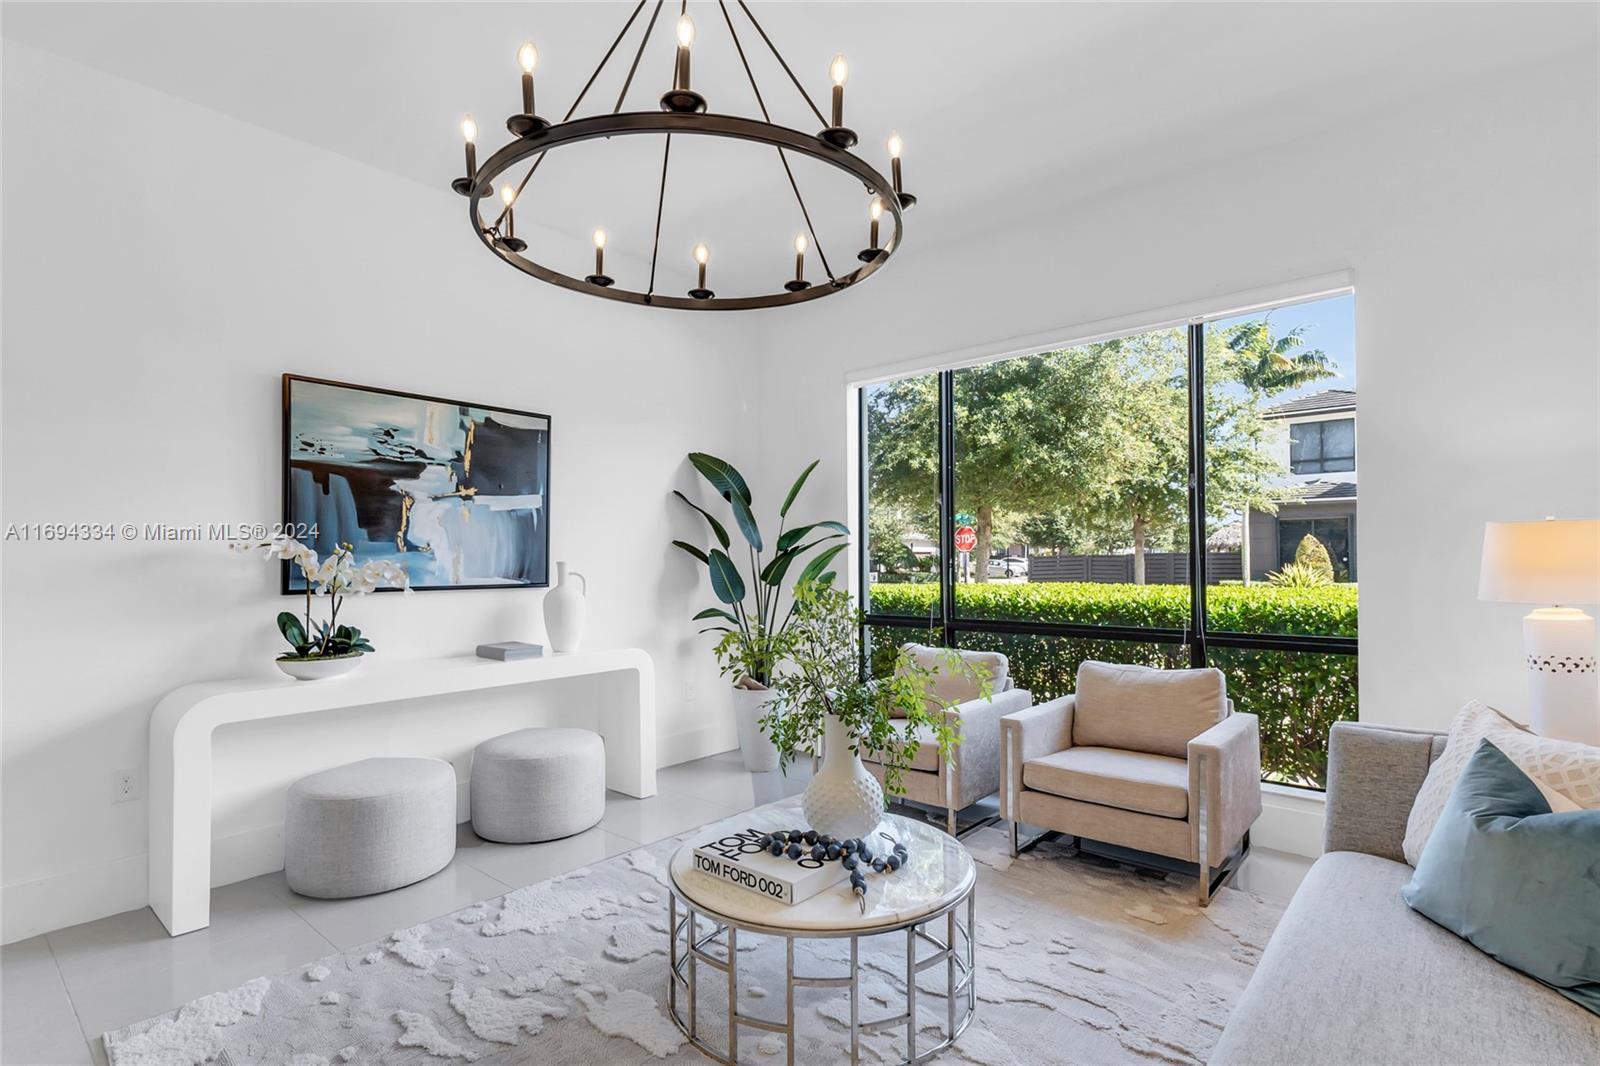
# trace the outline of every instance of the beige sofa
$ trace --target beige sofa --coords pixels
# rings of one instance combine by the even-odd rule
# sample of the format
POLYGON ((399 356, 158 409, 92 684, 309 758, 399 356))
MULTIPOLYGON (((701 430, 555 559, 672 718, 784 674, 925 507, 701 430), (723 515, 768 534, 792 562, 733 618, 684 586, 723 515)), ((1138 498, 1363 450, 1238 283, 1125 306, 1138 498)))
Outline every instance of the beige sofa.
MULTIPOLYGON (((949 723, 957 727, 961 739, 948 766, 940 762, 937 746, 925 728, 916 732, 919 745, 910 768, 902 775, 906 800, 945 811, 947 832, 957 832, 956 812, 996 792, 1000 784, 1000 719, 1006 714, 1027 708, 1033 703, 1029 691, 1013 687, 1008 660, 1004 654, 963 650, 956 653, 967 666, 981 673, 991 692, 987 699, 982 696, 979 681, 968 672, 951 668, 948 649, 912 644, 904 648, 919 665, 934 672, 933 695, 956 705, 943 713, 949 723)), ((884 775, 882 766, 863 754, 865 767, 882 782, 884 775)))
POLYGON ((1202 906, 1247 847, 1247 832, 1261 812, 1259 725, 1254 715, 1234 713, 1221 672, 1214 670, 1163 670, 1087 661, 1080 665, 1075 693, 1007 716, 1002 721, 1004 762, 1001 813, 1010 823, 1013 855, 1019 849, 1019 823, 1196 864, 1202 906))
POLYGON ((1453 1066, 1600 1064, 1600 1019, 1550 988, 1503 964, 1406 906, 1399 892, 1413 874, 1401 851, 1409 811, 1431 763, 1444 749, 1444 735, 1340 722, 1331 730, 1324 849, 1288 906, 1210 1058, 1210 1066, 1366 1066, 1370 1064, 1453 1066))

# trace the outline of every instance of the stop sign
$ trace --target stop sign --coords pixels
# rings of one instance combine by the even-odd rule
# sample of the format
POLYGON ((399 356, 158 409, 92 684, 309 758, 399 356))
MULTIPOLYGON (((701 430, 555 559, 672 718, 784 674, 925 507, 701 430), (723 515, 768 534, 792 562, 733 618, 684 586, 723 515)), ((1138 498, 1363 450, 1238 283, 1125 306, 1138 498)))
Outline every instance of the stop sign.
POLYGON ((963 552, 972 552, 977 546, 978 538, 974 529, 969 526, 963 526, 956 529, 954 535, 954 545, 957 550, 963 552))

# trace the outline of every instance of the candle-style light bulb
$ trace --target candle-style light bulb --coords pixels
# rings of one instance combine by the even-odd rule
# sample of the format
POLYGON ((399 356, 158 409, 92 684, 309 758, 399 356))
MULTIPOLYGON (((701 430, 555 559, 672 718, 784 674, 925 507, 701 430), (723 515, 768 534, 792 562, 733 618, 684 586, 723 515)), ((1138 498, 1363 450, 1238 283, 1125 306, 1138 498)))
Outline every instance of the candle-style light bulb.
POLYGON ((695 36, 695 26, 693 20, 685 13, 677 20, 676 33, 678 44, 673 87, 675 92, 686 93, 690 91, 690 52, 695 36))
POLYGON ((509 183, 504 183, 500 189, 500 197, 504 205, 503 223, 500 227, 500 235, 503 242, 508 242, 515 238, 513 206, 517 197, 516 189, 509 183))
POLYGON ((892 132, 885 144, 891 160, 892 182, 893 190, 902 210, 908 209, 916 203, 916 197, 904 192, 903 186, 901 157, 903 150, 903 140, 897 132, 892 132))
POLYGON ((602 228, 596 228, 593 232, 592 238, 595 249, 595 264, 594 275, 588 280, 600 284, 609 284, 611 279, 605 278, 604 265, 604 250, 607 240, 606 231, 602 228))
POLYGON ((793 244, 795 252, 795 282, 804 282, 804 259, 807 246, 807 239, 804 233, 796 236, 793 244))
POLYGON ((880 196, 874 196, 869 205, 869 247, 858 255, 863 261, 870 262, 878 257, 879 247, 879 223, 885 206, 880 196))
POLYGON ((593 234, 593 241, 597 250, 602 250, 606 247, 607 236, 605 230, 597 228, 593 234))
POLYGON ((796 237, 794 243, 794 247, 797 255, 804 255, 808 244, 806 236, 802 234, 796 237))
POLYGON ((696 288, 690 290, 689 295, 696 299, 710 299, 713 294, 706 286, 707 265, 709 258, 709 247, 701 241, 694 246, 692 254, 698 268, 697 273, 698 279, 696 288))
POLYGON ((832 117, 831 126, 836 129, 843 127, 843 101, 844 87, 848 79, 848 62, 842 53, 835 56, 830 64, 829 73, 833 84, 832 93, 832 117))
POLYGON ((524 41, 518 49, 517 58, 522 71, 521 79, 522 101, 522 115, 533 116, 535 111, 533 74, 538 62, 538 51, 532 43, 524 41))
POLYGON ((478 128, 472 116, 469 112, 462 117, 460 128, 464 141, 466 176, 467 180, 465 184, 470 188, 471 180, 477 170, 475 148, 475 141, 478 134, 478 128))

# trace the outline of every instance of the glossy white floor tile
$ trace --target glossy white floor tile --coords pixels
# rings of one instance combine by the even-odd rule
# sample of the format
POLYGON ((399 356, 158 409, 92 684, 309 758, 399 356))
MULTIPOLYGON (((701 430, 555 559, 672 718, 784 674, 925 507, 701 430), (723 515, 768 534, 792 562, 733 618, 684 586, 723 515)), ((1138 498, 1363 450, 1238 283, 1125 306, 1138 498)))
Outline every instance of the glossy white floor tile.
POLYGON ((469 826, 463 826, 458 842, 457 863, 465 863, 480 870, 513 888, 517 888, 566 873, 639 846, 638 842, 597 827, 571 837, 534 846, 499 844, 482 840, 471 833, 469 826))
POLYGON ((770 803, 803 792, 811 777, 812 765, 810 758, 794 761, 783 771, 752 773, 746 770, 739 752, 734 751, 659 770, 657 787, 741 810, 770 803))
POLYGON ((1233 885, 1268 899, 1285 903, 1293 896, 1314 860, 1303 856, 1262 848, 1254 847, 1235 876, 1233 885))
POLYGON ((69 996, 47 942, 43 935, 0 948, 0 1043, 0 1063, 75 1066, 93 1061, 69 996))
MULTIPOLYGON (((199 996, 234 987, 257 976, 287 970, 336 951, 336 946, 297 917, 294 924, 286 923, 274 930, 207 944, 203 950, 177 950, 166 965, 114 964, 87 967, 65 981, 84 1034, 94 1040, 104 1032, 174 1008, 199 996)), ((174 939, 178 943, 201 934, 193 933, 174 939)))
MULTIPOLYGON (((348 950, 375 940, 392 932, 447 914, 481 900, 496 897, 508 891, 508 884, 457 858, 443 870, 420 882, 392 891, 355 899, 319 900, 294 895, 284 886, 289 908, 341 950, 348 950)), ((281 873, 268 876, 281 879, 281 873)))
POLYGON ((613 792, 607 792, 605 811, 599 827, 625 838, 649 843, 737 813, 742 808, 663 791, 656 796, 646 799, 638 799, 613 792))

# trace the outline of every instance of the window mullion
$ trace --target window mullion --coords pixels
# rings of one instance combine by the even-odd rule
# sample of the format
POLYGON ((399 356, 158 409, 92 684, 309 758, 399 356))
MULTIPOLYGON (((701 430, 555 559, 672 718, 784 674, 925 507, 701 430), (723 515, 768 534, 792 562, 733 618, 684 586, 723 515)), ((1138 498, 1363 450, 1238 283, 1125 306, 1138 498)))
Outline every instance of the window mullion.
POLYGON ((1187 329, 1189 406, 1189 474, 1188 515, 1191 601, 1191 666, 1204 667, 1207 661, 1205 630, 1206 620, 1206 599, 1205 452, 1204 353, 1205 323, 1192 323, 1187 329))
POLYGON ((946 370, 939 373, 938 388, 939 432, 939 536, 941 567, 940 599, 941 609, 941 643, 946 647, 954 647, 955 585, 954 515, 955 511, 955 452, 954 371, 946 370))

